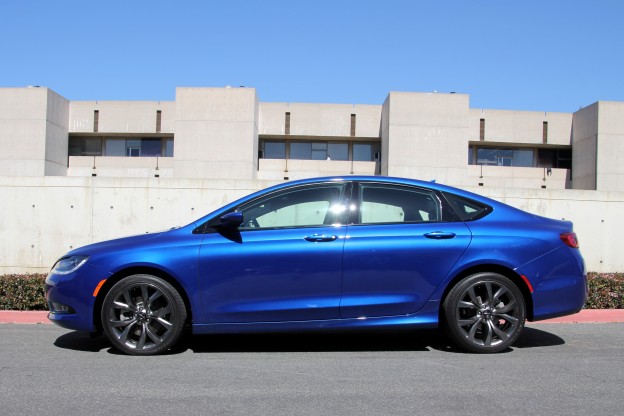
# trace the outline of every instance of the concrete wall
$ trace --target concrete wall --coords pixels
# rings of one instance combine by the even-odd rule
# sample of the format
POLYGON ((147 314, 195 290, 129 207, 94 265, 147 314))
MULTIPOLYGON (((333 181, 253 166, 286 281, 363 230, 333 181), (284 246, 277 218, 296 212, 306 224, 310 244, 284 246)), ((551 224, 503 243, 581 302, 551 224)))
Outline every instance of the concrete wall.
MULTIPOLYGON (((161 230, 188 223, 234 199, 277 182, 275 181, 225 180, 158 178, 51 177, 0 177, 0 208, 4 214, 0 218, 0 274, 15 272, 46 272, 59 256, 72 249, 87 244, 117 237, 161 230)), ((588 270, 603 272, 624 272, 624 257, 619 246, 613 243, 613 236, 624 234, 624 224, 621 220, 621 214, 624 210, 624 193, 574 190, 487 188, 466 188, 540 215, 574 221, 588 270)))
POLYGON ((543 187, 550 189, 565 189, 569 187, 568 184, 569 170, 552 168, 549 174, 546 168, 513 167, 495 166, 469 165, 465 183, 456 185, 467 186, 477 186, 507 188, 515 188, 540 189, 543 187))
POLYGON ((161 112, 161 120, 160 133, 174 133, 175 124, 176 102, 138 101, 72 101, 70 105, 69 120, 69 133, 94 133, 94 113, 98 111, 97 132, 117 135, 127 133, 133 134, 150 133, 157 133, 157 113, 161 112))
POLYGON ((319 160, 273 159, 259 159, 259 170, 257 174, 257 178, 263 180, 282 180, 286 177, 291 180, 323 176, 337 176, 354 174, 367 175, 375 175, 377 167, 377 162, 352 161, 319 160))
POLYGON ((258 140, 258 102, 255 89, 251 88, 176 88, 176 115, 174 149, 174 175, 178 178, 211 178, 252 180, 257 170, 258 140))
POLYGON ((470 116, 469 141, 480 141, 480 131, 481 119, 485 121, 484 144, 488 142, 515 144, 543 144, 543 123, 547 121, 547 145, 571 145, 571 132, 572 114, 566 113, 546 113, 542 112, 478 109, 470 109, 470 116))
POLYGON ((94 176, 103 177, 123 177, 136 178, 173 177, 173 158, 169 157, 145 157, 133 158, 129 157, 91 156, 70 156, 67 171, 67 176, 88 177, 94 176))
POLYGON ((378 138, 381 118, 381 106, 369 105, 323 104, 293 103, 259 103, 259 135, 285 135, 285 113, 290 113, 290 136, 350 137, 351 129, 351 114, 356 115, 356 122, 355 137, 378 138))

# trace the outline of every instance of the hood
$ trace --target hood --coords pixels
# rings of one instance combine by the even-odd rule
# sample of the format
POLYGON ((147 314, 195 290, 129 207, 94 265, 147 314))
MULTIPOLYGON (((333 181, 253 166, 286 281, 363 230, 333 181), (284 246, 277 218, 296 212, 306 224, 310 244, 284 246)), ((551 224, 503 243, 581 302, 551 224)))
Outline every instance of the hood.
POLYGON ((100 242, 87 245, 73 250, 67 253, 66 256, 73 255, 92 255, 103 252, 108 252, 124 248, 137 246, 158 238, 170 231, 164 231, 155 233, 143 234, 110 240, 100 242))

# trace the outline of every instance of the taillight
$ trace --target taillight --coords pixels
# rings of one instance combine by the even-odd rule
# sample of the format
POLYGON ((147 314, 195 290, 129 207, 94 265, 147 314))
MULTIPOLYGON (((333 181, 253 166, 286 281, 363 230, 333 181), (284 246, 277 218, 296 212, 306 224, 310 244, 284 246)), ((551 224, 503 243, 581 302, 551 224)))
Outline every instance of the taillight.
POLYGON ((579 245, 577 236, 574 232, 570 232, 568 233, 564 233, 560 234, 560 239, 568 246, 572 248, 579 248, 579 245))

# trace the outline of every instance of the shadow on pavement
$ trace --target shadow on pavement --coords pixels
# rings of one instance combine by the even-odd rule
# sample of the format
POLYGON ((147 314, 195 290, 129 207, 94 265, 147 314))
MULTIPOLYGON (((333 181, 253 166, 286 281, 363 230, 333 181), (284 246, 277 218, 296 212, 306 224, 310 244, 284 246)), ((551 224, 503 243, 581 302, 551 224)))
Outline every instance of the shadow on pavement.
MULTIPOLYGON (((320 352, 346 352, 407 351, 422 352, 434 350, 458 353, 465 353, 452 345, 440 330, 417 330, 416 331, 315 333, 248 334, 185 335, 180 341, 168 354, 179 354, 189 350, 195 353, 213 353, 320 352)), ((112 354, 120 354, 110 344, 104 336, 92 337, 85 333, 74 331, 61 336, 53 343, 57 347, 70 350, 88 352, 98 352, 105 350, 112 354)), ((534 348, 561 345, 566 342, 552 333, 526 326, 523 333, 513 348, 534 348)), ((513 351, 509 349, 503 353, 513 351)))
POLYGON ((548 332, 530 327, 525 327, 522 334, 518 340, 514 345, 514 348, 525 348, 548 347, 566 344, 564 340, 558 336, 548 332))

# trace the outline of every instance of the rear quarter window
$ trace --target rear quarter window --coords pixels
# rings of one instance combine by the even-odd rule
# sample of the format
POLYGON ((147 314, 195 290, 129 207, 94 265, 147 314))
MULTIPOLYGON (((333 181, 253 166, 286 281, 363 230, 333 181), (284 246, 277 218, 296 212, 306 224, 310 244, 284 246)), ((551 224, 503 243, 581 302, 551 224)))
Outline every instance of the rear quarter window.
POLYGON ((484 217, 493 211, 491 206, 476 201, 453 194, 443 192, 444 197, 448 202, 461 221, 473 221, 484 217))

